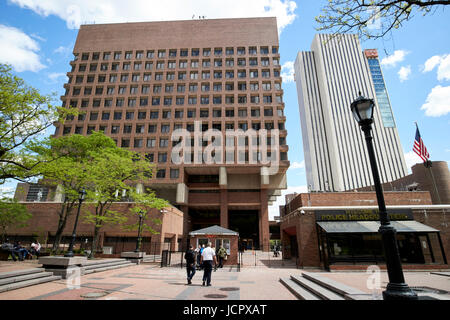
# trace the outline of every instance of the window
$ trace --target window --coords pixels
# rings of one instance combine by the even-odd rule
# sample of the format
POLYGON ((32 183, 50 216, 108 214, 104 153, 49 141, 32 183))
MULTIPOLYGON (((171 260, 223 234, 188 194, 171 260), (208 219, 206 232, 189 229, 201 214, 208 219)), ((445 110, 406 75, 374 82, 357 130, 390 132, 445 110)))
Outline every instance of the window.
POLYGON ((179 68, 187 68, 187 61, 183 60, 184 61, 180 61, 179 64, 179 68))
POLYGON ((148 104, 148 98, 144 97, 142 98, 140 98, 140 106, 147 106, 148 104))
POLYGON ((246 62, 245 58, 239 58, 237 61, 237 65, 240 66, 246 66, 246 62))
POLYGON ((207 60, 202 60, 202 67, 206 68, 209 67, 210 67, 210 61, 209 59, 207 60))
MULTIPOLYGON (((228 79, 233 79, 234 77, 234 71, 230 70, 227 70, 225 74, 225 77, 228 79)), ((239 72, 238 73, 239 75, 239 72)))
POLYGON ((193 83, 189 84, 189 91, 192 92, 196 92, 198 89, 198 85, 196 83, 193 83))
POLYGON ((198 72, 190 72, 190 79, 193 80, 198 79, 198 72))
POLYGON ((256 83, 250 83, 250 90, 253 91, 258 91, 259 89, 259 85, 256 81, 256 83))
POLYGON ((181 93, 185 92, 185 86, 184 84, 180 84, 178 85, 177 86, 177 92, 181 93))
POLYGON ((234 109, 227 109, 225 113, 226 117, 234 117, 234 109))
POLYGON ((221 67, 222 65, 222 59, 215 59, 214 62, 214 66, 217 67, 221 67))
POLYGON ((121 142, 121 147, 126 148, 130 147, 130 140, 128 139, 122 139, 121 142))
POLYGON ((154 58, 154 51, 153 50, 149 50, 148 52, 147 50, 147 58, 149 59, 154 58))
POLYGON ((138 92, 138 86, 130 86, 130 94, 137 94, 138 92))
POLYGON ((226 50, 226 55, 233 55, 234 53, 234 48, 230 47, 227 47, 226 50))
POLYGON ((188 97, 188 104, 193 105, 197 104, 197 97, 193 96, 194 97, 188 97))
POLYGON ((203 50, 203 56, 210 56, 211 52, 211 49, 210 48, 206 48, 204 49, 203 50))
POLYGON ((116 100, 116 107, 122 107, 124 104, 124 100, 123 98, 119 98, 117 99, 116 100))
POLYGON ((260 115, 260 110, 259 108, 257 109, 252 109, 251 112, 251 116, 254 117, 259 117, 260 115))
POLYGON ((90 83, 94 82, 94 75, 89 75, 87 78, 87 82, 90 83))
POLYGON ((143 139, 139 138, 135 138, 134 141, 134 148, 142 148, 143 146, 143 139))
POLYGON ((225 99, 225 104, 233 104, 234 102, 234 96, 226 96, 225 99))
POLYGON ((265 91, 267 91, 271 90, 271 83, 269 82, 263 82, 262 85, 262 89, 265 91))
POLYGON ((270 70, 262 70, 261 74, 263 78, 267 78, 270 77, 270 70))
POLYGON ((191 63, 191 68, 198 68, 199 65, 198 60, 192 60, 191 63))
POLYGON ((108 112, 103 112, 102 115, 102 120, 109 120, 110 118, 110 113, 108 112))
POLYGON ((161 126, 161 132, 164 133, 169 133, 170 129, 170 124, 164 124, 162 125, 161 126))
POLYGON ((202 92, 206 92, 210 91, 210 84, 208 83, 202 83, 201 86, 201 90, 202 92))
POLYGON ((213 90, 217 92, 222 91, 222 84, 220 83, 214 83, 213 86, 213 90))
POLYGON ((161 85, 154 85, 153 88, 153 93, 160 93, 161 91, 161 85))
POLYGON ((237 54, 240 55, 245 55, 245 47, 238 47, 237 50, 237 54))
POLYGON ((94 121, 98 119, 98 113, 96 112, 91 112, 90 115, 89 121, 90 119, 90 121, 94 121))
POLYGON ((87 115, 83 114, 79 114, 78 116, 78 120, 80 121, 84 121, 86 117, 85 116, 87 115))
POLYGON ((229 67, 233 67, 234 65, 234 59, 226 59, 226 66, 229 67))
POLYGON ((206 71, 202 72, 202 79, 210 79, 210 73, 209 71, 205 72, 206 71))
POLYGON ((173 72, 168 72, 166 75, 166 80, 172 81, 170 80, 175 80, 175 73, 173 72))
POLYGON ((258 71, 256 70, 250 70, 250 78, 257 78, 258 76, 258 71))
POLYGON ((148 138, 147 141, 147 148, 154 148, 156 145, 156 139, 154 138, 148 138))
POLYGON ((122 112, 114 112, 114 120, 121 120, 122 118, 122 112))
POLYGON ((119 133, 120 127, 119 125, 112 125, 111 128, 111 134, 115 134, 119 133))
POLYGON ((201 97, 201 104, 209 104, 209 98, 208 96, 205 96, 201 97))
POLYGON ((63 135, 69 134, 71 130, 71 127, 64 127, 63 130, 63 135))
POLYGON ((195 118, 196 114, 196 111, 194 110, 188 110, 187 113, 187 117, 190 118, 195 118))
POLYGON ((75 132, 73 133, 78 134, 82 134, 83 128, 84 127, 76 126, 75 128, 75 132))
POLYGON ((269 52, 269 51, 268 47, 261 47, 260 49, 260 53, 263 54, 268 54, 269 52))
POLYGON ((248 124, 246 123, 239 123, 238 126, 238 128, 244 131, 247 131, 248 129, 248 124))
POLYGON ((152 153, 148 153, 146 154, 145 155, 145 159, 149 162, 154 162, 154 154, 152 153))
POLYGON ((200 117, 202 118, 209 117, 209 111, 207 110, 200 110, 200 117))
POLYGON ((93 107, 100 107, 100 104, 101 100, 99 99, 94 99, 93 102, 93 107))
POLYGON ((173 86, 174 88, 173 84, 166 84, 165 87, 165 92, 168 93, 173 92, 173 86))
POLYGON ((238 90, 243 91, 247 90, 247 87, 245 82, 239 82, 238 85, 238 90))
POLYGON ((153 63, 151 62, 146 62, 145 65, 145 70, 151 70, 153 66, 153 63))
POLYGON ((113 74, 111 74, 109 80, 110 83, 115 83, 117 80, 117 75, 113 74))
POLYGON ((152 104, 153 106, 158 105, 160 105, 160 97, 152 97, 152 104))
POLYGON ((126 112, 126 120, 133 120, 134 116, 134 112, 132 111, 128 111, 130 112, 126 112))
POLYGON ((167 106, 173 105, 172 104, 172 97, 165 97, 164 100, 164 105, 167 106))
POLYGON ((99 53, 93 53, 92 60, 98 60, 99 58, 99 53))
POLYGON ((112 63, 111 70, 114 71, 118 71, 119 69, 119 63, 112 63))
POLYGON ((176 62, 174 61, 169 61, 168 63, 168 67, 169 69, 173 69, 176 68, 176 62))
POLYGON ((160 61, 158 61, 156 65, 156 69, 164 69, 164 62, 160 61))
POLYGON ((238 116, 241 117, 247 117, 247 110, 245 109, 239 109, 238 112, 238 116))
POLYGON ((158 156, 158 162, 161 163, 166 163, 167 161, 167 153, 159 153, 158 156))
POLYGON ((145 119, 146 119, 146 113, 145 111, 142 111, 138 112, 138 119, 142 120, 145 119))
POLYGON ((134 98, 129 98, 128 101, 128 106, 131 107, 136 107, 136 99, 134 98))
POLYGON ((157 125, 151 124, 148 126, 148 133, 155 133, 157 128, 157 125))
MULTIPOLYGON (((176 57, 177 53, 177 50, 176 49, 172 49, 170 50, 169 51, 169 57, 176 57)), ((180 51, 182 52, 183 50, 180 51)), ((182 55, 181 53, 179 54, 182 55)))
POLYGON ((213 104, 221 104, 222 102, 222 97, 220 96, 214 96, 213 99, 213 104))
POLYGON ((184 105, 184 97, 177 97, 176 100, 176 105, 184 105))
POLYGON ((95 126, 88 126, 87 130, 87 134, 93 134, 91 133, 95 130, 95 126))
POLYGON ((178 72, 178 80, 186 80, 186 72, 178 72))
POLYGON ((150 81, 151 79, 151 74, 149 73, 144 73, 143 81, 150 81))
POLYGON ((196 48, 197 49, 192 49, 191 52, 191 56, 199 56, 199 54, 200 50, 196 48))
POLYGON ((249 47, 249 54, 253 55, 256 54, 257 54, 257 48, 255 47, 249 47))
POLYGON ((125 59, 129 60, 130 59, 132 58, 132 52, 125 52, 125 59))
POLYGON ((245 78, 246 76, 246 70, 238 70, 238 74, 237 72, 238 78, 245 78))
POLYGON ((252 95, 250 98, 250 103, 259 103, 260 101, 260 97, 256 95, 257 96, 252 95))
POLYGON ((183 118, 183 110, 176 110, 175 113, 175 118, 183 118))
POLYGON ((150 114, 150 119, 158 119, 159 115, 159 112, 157 111, 151 111, 150 114))
POLYGON ((214 79, 221 79, 222 77, 222 71, 214 71, 214 79))
POLYGON ((121 58, 121 52, 115 52, 114 55, 114 59, 116 60, 120 60, 121 58))
POLYGON ((171 179, 175 179, 179 178, 179 169, 172 169, 171 167, 170 172, 170 177, 171 179))
POLYGON ((165 169, 158 169, 157 172, 156 177, 159 178, 165 178, 165 169))
POLYGON ((148 85, 142 85, 141 93, 144 94, 145 94, 149 93, 150 89, 150 86, 148 85))
POLYGON ((130 63, 123 63, 123 70, 130 70, 130 63))
POLYGON ((171 115, 171 111, 163 111, 162 118, 165 119, 170 119, 171 115))
POLYGON ((122 74, 120 80, 122 82, 127 82, 128 80, 128 74, 122 74))
POLYGON ((158 81, 162 81, 163 79, 163 73, 156 73, 155 76, 155 80, 158 81))
POLYGON ((214 109, 213 112, 213 117, 221 117, 221 113, 222 114, 220 109, 214 109))
POLYGON ((88 60, 89 58, 89 53, 83 53, 82 56, 82 60, 88 60))
POLYGON ((229 91, 233 91, 234 89, 234 83, 226 83, 225 86, 225 90, 229 91))
POLYGON ((160 138, 159 148, 160 147, 168 147, 169 145, 169 139, 167 138, 160 138))
POLYGON ((164 58, 165 56, 165 52, 166 54, 165 50, 159 50, 158 53, 158 58, 164 58))
POLYGON ((272 103, 272 96, 270 95, 264 95, 263 98, 263 103, 272 103))
POLYGON ((273 116, 273 109, 271 108, 269 109, 264 109, 264 116, 273 116))

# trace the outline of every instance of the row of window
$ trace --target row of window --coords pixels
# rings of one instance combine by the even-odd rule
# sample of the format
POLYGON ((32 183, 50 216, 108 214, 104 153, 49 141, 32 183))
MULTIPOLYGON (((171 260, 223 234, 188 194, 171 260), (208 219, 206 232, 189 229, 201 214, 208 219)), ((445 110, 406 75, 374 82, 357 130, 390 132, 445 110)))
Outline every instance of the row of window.
MULTIPOLYGON (((199 49, 201 48, 185 49, 171 49, 147 50, 125 51, 124 56, 122 51, 107 52, 81 53, 81 60, 85 61, 90 59, 95 60, 99 60, 101 56, 103 60, 111 60, 109 59, 119 60, 123 58, 128 59, 143 59, 145 54, 146 58, 150 59, 154 58, 156 53, 158 58, 164 58, 168 57, 173 58, 178 56, 185 57, 189 56, 195 57, 200 56, 200 53, 206 57, 214 53, 215 56, 220 56, 225 52, 226 55, 234 55, 236 50, 237 55, 245 55, 247 51, 249 55, 253 55, 258 53, 257 46, 251 46, 247 48, 245 47, 226 47, 225 50, 221 47, 199 49)), ((259 46, 259 54, 269 54, 269 46, 259 46)), ((271 50, 272 54, 278 54, 278 46, 272 46, 271 50)), ((77 60, 80 54, 75 52, 75 60, 77 60)))
MULTIPOLYGON (((146 126, 145 124, 136 124, 133 131, 133 124, 123 124, 122 133, 126 134, 130 134, 134 133, 139 134, 144 134, 147 127, 147 133, 156 133, 157 128, 157 124, 150 124, 146 126)), ((235 128, 245 131, 249 130, 249 126, 247 122, 239 122, 236 127, 234 123, 226 123, 224 127, 227 130, 235 130, 235 128)), ((121 126, 120 124, 112 124, 109 134, 119 134, 121 126)), ((161 133, 170 133, 171 124, 161 124, 160 129, 161 133)), ((74 126, 74 134, 84 134, 84 126, 74 126)), ((257 131, 261 129, 261 122, 252 122, 250 128, 252 129, 257 131)), ((267 130, 271 130, 274 129, 274 122, 265 122, 263 127, 267 130)), ((62 135, 66 135, 72 133, 72 126, 64 126, 62 135)), ((213 123, 211 127, 213 129, 221 131, 223 127, 221 123, 213 123)), ((186 130, 189 132, 194 132, 196 126, 192 124, 186 124, 186 130)), ((89 134, 96 130, 96 125, 88 125, 86 133, 89 134)), ((108 133, 108 126, 105 125, 101 125, 97 128, 105 133, 108 133)), ((210 127, 208 123, 202 123, 201 128, 203 132, 207 131, 210 127)), ((278 130, 285 130, 285 125, 281 121, 278 125, 278 130)), ((175 130, 183 128, 183 124, 174 124, 173 129, 175 130)), ((55 133, 56 135, 59 128, 57 128, 55 133)), ((167 148, 168 144, 163 146, 167 148)), ((285 144, 285 140, 284 143, 279 144, 285 144)))
MULTIPOLYGON (((217 92, 221 92, 223 88, 227 91, 233 91, 236 89, 239 91, 246 91, 250 88, 250 91, 259 91, 260 87, 259 82, 250 82, 248 85, 247 82, 238 82, 236 86, 234 82, 228 82, 224 84, 217 82, 211 83, 207 82, 203 82, 199 84, 197 83, 189 83, 189 85, 183 84, 177 84, 175 92, 182 93, 186 92, 186 88, 188 88, 189 92, 197 92, 199 89, 203 92, 207 92, 211 91, 217 92)), ((139 85, 131 85, 130 90, 143 93, 143 94, 150 93, 150 84, 142 84, 139 91, 139 85)), ((264 91, 268 91, 272 90, 272 83, 269 81, 263 81, 260 88, 264 91)), ((175 85, 172 83, 164 85, 164 90, 166 93, 170 93, 174 92, 175 85)), ((153 93, 162 93, 163 85, 158 83, 159 84, 153 84, 153 93)), ((106 94, 114 94, 116 86, 107 86, 106 94)), ((93 94, 92 87, 84 87, 83 94, 88 95, 93 94)), ((76 93, 76 95, 81 94, 82 87, 73 87, 72 94, 76 93)), ((102 94, 104 86, 95 86, 95 93, 102 94)), ((118 92, 126 93, 128 86, 118 86, 118 92)), ((273 88, 276 90, 281 90, 281 82, 274 82, 273 88)), ((69 87, 66 90, 66 95, 69 95, 69 87)), ((100 83, 105 81, 97 81, 100 83)))
MULTIPOLYGON (((211 71, 205 71, 201 72, 201 78, 199 78, 199 72, 195 71, 191 71, 189 74, 189 80, 196 80, 203 79, 201 80, 216 79, 235 79, 235 72, 232 70, 228 70, 224 72, 220 71, 213 71, 213 78, 211 78, 211 71)), ((154 81, 161 81, 184 80, 188 80, 188 73, 184 71, 179 71, 176 76, 175 72, 166 72, 166 76, 164 80, 164 73, 154 73, 154 81)), ((120 82, 127 82, 130 80, 134 82, 138 82, 142 81, 147 82, 152 80, 152 73, 144 73, 142 77, 140 73, 132 74, 130 79, 129 74, 120 74, 120 82)), ((255 70, 251 69, 248 74, 251 79, 259 78, 260 73, 262 78, 270 78, 270 69, 263 69, 259 74, 259 70, 255 70)), ((237 70, 236 75, 238 79, 242 79, 247 78, 247 70, 237 70)), ((119 80, 117 74, 111 74, 109 77, 109 82, 114 83, 119 80)), ((97 82, 106 82, 107 75, 102 74, 97 76, 97 82)), ((95 75, 89 75, 85 78, 87 83, 91 83, 95 81, 95 75)), ((84 83, 84 76, 75 76, 75 83, 84 83)), ((273 77, 280 77, 280 70, 273 70, 273 77)), ((72 77, 69 77, 68 83, 72 83, 72 77)))
MULTIPOLYGON (((184 119, 184 110, 176 110, 173 112, 169 110, 164 110, 160 113, 159 109, 148 113, 150 119, 158 119, 160 114, 161 114, 162 119, 171 119, 172 115, 173 115, 175 119, 184 119)), ((235 117, 235 109, 227 109, 222 113, 222 109, 214 109, 211 113, 212 117, 221 118, 223 114, 226 117, 235 117)), ((137 114, 137 119, 142 120, 147 119, 147 111, 139 111, 136 113, 133 111, 127 111, 125 114, 125 119, 130 120, 134 120, 135 114, 137 114)), ((108 112, 101 112, 101 120, 111 120, 111 114, 113 114, 113 120, 121 120, 123 115, 122 111, 117 111, 113 113, 108 112)), ((200 118, 208 118, 210 115, 210 109, 200 109, 198 113, 200 118)), ((263 113, 264 117, 274 117, 273 108, 264 108, 263 113)), ((100 113, 91 111, 89 114, 89 121, 98 121, 100 113)), ((260 108, 252 108, 249 114, 253 117, 261 117, 260 108)), ((196 109, 192 110, 187 110, 186 114, 187 118, 195 118, 197 114, 196 109)), ((238 109, 237 116, 240 117, 247 117, 248 115, 247 109, 238 109)), ((78 121, 83 121, 87 119, 87 113, 81 113, 77 117, 78 121)), ((280 118, 284 116, 282 109, 277 109, 277 114, 280 118)), ((74 116, 67 116, 67 120, 74 120, 74 116)))
MULTIPOLYGON (((210 59, 194 60, 182 60, 178 61, 178 68, 185 69, 190 65, 190 68, 200 68, 200 64, 202 68, 211 68, 212 66, 216 68, 224 67, 231 67, 238 66, 243 67, 247 66, 247 58, 239 58, 235 61, 234 59, 225 59, 224 63, 222 59, 214 59, 212 62, 210 59)), ((156 61, 155 63, 151 61, 137 61, 132 64, 129 62, 122 62, 122 70, 141 70, 145 67, 145 70, 152 70, 155 64, 156 69, 163 70, 166 66, 166 61, 156 61)), ((98 66, 100 71, 108 71, 111 67, 111 71, 120 70, 120 63, 103 63, 99 64, 95 63, 86 64, 80 63, 78 66, 78 72, 93 71, 97 71, 98 66)), ((258 58, 248 58, 248 66, 270 66, 270 58, 260 58, 260 62, 258 65, 258 58)), ((169 60, 167 63, 167 69, 173 69, 177 68, 177 61, 173 60, 169 60)), ((279 58, 272 58, 272 65, 276 67, 280 66, 279 58)), ((76 65, 72 65, 71 73, 76 71, 76 65)))

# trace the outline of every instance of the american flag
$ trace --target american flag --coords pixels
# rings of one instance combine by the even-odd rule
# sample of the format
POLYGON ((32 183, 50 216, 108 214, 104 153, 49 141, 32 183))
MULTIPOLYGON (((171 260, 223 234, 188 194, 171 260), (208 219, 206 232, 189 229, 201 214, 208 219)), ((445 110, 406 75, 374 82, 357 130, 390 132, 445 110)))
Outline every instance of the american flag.
POLYGON ((413 149, 414 152, 419 155, 420 158, 425 162, 427 162, 429 157, 429 153, 428 153, 426 148, 420 135, 418 127, 416 129, 416 134, 413 149))

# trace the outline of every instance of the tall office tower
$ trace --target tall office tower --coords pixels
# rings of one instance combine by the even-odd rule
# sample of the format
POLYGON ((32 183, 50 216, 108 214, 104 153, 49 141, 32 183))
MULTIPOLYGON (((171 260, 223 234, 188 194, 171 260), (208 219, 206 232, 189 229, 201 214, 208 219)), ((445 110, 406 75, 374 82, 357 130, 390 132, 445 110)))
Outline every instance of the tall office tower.
MULTIPOLYGON (((280 59, 276 18, 250 18, 92 25, 81 25, 73 51, 75 58, 71 63, 72 69, 68 74, 69 80, 65 86, 66 92, 62 99, 64 105, 72 105, 85 113, 56 129, 55 136, 78 133, 86 135, 95 130, 101 130, 114 139, 118 146, 145 153, 148 161, 154 163, 157 169, 156 176, 138 188, 150 187, 184 212, 184 238, 190 231, 216 224, 238 231, 241 239, 256 247, 269 242, 268 207, 286 186, 285 173, 288 167, 283 92, 281 88, 280 59), (183 129, 193 136, 182 145, 199 146, 203 150, 208 146, 208 139, 203 135, 209 129, 214 129, 224 136, 239 129, 244 133, 265 131, 260 129, 280 129, 275 142, 281 144, 276 152, 269 145, 268 156, 279 159, 279 171, 270 171, 267 164, 249 162, 254 151, 249 149, 247 136, 243 151, 234 153, 226 152, 227 162, 206 163, 189 151, 180 152, 184 163, 174 163, 170 153, 181 144, 171 139, 176 129, 183 129)), ((255 156, 261 159, 261 151, 255 156)))
POLYGON ((382 182, 390 182, 408 174, 401 145, 380 67, 376 49, 362 51, 357 35, 342 35, 336 38, 323 34, 317 34, 312 43, 310 52, 299 52, 295 64, 295 77, 297 88, 307 181, 311 191, 343 191, 373 185, 373 180, 364 137, 350 110, 350 103, 361 94, 374 99, 376 104, 373 129, 375 152, 382 182))

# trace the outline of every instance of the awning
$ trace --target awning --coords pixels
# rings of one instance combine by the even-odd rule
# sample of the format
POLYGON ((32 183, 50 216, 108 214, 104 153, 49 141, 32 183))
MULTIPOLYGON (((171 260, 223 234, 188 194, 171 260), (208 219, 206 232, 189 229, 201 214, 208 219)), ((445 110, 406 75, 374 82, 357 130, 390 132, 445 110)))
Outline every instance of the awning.
MULTIPOLYGON (((377 233, 380 226, 380 222, 376 221, 343 221, 339 222, 333 221, 321 221, 316 223, 326 232, 329 233, 377 233)), ((391 225, 395 228, 397 232, 439 232, 439 230, 433 228, 413 220, 409 220, 407 221, 391 221, 391 225)))

